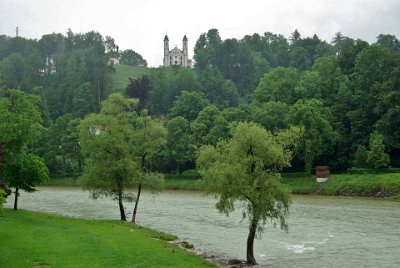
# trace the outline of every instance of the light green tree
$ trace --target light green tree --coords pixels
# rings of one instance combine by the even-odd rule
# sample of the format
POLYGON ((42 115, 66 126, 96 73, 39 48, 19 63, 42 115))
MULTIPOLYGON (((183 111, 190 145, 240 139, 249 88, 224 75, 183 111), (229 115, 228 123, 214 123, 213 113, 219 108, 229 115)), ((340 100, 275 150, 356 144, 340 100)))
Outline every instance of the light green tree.
POLYGON ((238 123, 231 131, 232 139, 225 141, 220 141, 217 146, 207 145, 201 147, 197 156, 197 168, 202 176, 201 184, 206 192, 215 194, 218 198, 216 208, 222 213, 229 215, 235 208, 235 202, 239 201, 244 204, 243 217, 249 219, 249 232, 247 242, 247 264, 252 265, 256 264, 253 251, 254 238, 263 231, 264 226, 269 219, 275 225, 280 224, 281 228, 287 230, 288 226, 286 220, 290 202, 289 188, 280 183, 280 176, 279 172, 282 168, 290 166, 292 155, 290 148, 296 143, 300 133, 300 129, 296 128, 280 133, 274 136, 263 128, 253 123, 238 123))
POLYGON ((0 91, 0 140, 5 142, 5 154, 3 174, 6 178, 10 187, 15 187, 14 211, 18 209, 18 205, 19 189, 29 192, 35 191, 35 185, 48 179, 48 170, 41 158, 29 153, 28 147, 35 142, 43 129, 39 108, 36 106, 39 100, 37 96, 26 94, 19 90, 11 89, 0 91))
POLYGON ((156 153, 160 151, 161 147, 166 143, 166 138, 167 134, 166 130, 162 124, 144 113, 138 118, 134 124, 134 131, 132 139, 133 145, 133 153, 137 162, 139 163, 140 168, 139 173, 135 179, 134 183, 138 187, 138 191, 136 197, 132 220, 135 224, 138 206, 142 188, 145 187, 154 192, 160 191, 163 185, 164 179, 163 174, 152 171, 150 167, 156 153))
POLYGON ((80 132, 80 144, 85 157, 85 162, 84 171, 80 181, 83 188, 90 191, 91 197, 95 199, 99 197, 110 197, 118 202, 121 220, 126 221, 126 216, 124 208, 123 201, 133 201, 133 195, 125 192, 127 184, 134 182, 134 178, 138 176, 139 172, 139 165, 134 160, 132 156, 132 148, 131 144, 134 133, 131 122, 136 116, 135 109, 138 102, 136 99, 129 99, 125 98, 120 94, 113 94, 107 100, 102 103, 102 108, 100 114, 91 114, 81 121, 79 126, 80 132))

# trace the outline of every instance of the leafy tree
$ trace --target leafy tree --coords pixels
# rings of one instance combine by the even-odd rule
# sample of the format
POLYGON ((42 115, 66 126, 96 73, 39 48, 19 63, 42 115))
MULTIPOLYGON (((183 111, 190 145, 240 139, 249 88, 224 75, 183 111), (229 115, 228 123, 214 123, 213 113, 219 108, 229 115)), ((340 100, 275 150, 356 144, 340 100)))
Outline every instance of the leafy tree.
POLYGON ((74 90, 74 94, 72 100, 72 106, 73 104, 72 113, 74 117, 77 117, 82 118, 86 115, 90 113, 95 112, 97 107, 96 104, 94 91, 93 87, 89 82, 85 82, 78 87, 74 90))
POLYGON ((125 90, 125 94, 127 97, 140 99, 139 100, 139 104, 137 108, 137 112, 139 113, 144 109, 148 109, 149 96, 150 84, 149 76, 145 75, 142 77, 134 80, 130 78, 130 82, 125 90))
POLYGON ((261 79, 259 84, 254 93, 254 97, 253 99, 255 103, 259 103, 271 101, 278 101, 283 102, 288 104, 292 104, 296 102, 298 98, 296 95, 295 88, 300 78, 300 72, 296 69, 291 67, 287 68, 282 67, 278 67, 265 74, 261 79))
POLYGON ((359 145, 354 156, 353 165, 353 167, 360 168, 366 168, 367 166, 368 151, 367 150, 365 146, 361 145, 359 145))
POLYGON ((14 210, 18 209, 18 198, 20 189, 29 192, 35 191, 35 185, 48 179, 48 171, 42 159, 28 152, 28 146, 34 143, 37 139, 42 129, 40 112, 36 104, 39 101, 37 96, 25 94, 19 90, 9 89, 10 90, 0 91, 0 140, 5 141, 5 169, 2 171, 11 187, 15 187, 15 193, 14 210))
POLYGON ((91 197, 95 199, 99 197, 110 197, 118 202, 121 220, 126 221, 126 217, 123 202, 124 200, 129 201, 133 201, 133 196, 125 192, 126 184, 134 182, 134 178, 138 176, 139 167, 132 157, 132 148, 131 144, 134 133, 130 120, 134 118, 137 101, 133 99, 127 99, 119 94, 113 94, 107 100, 102 103, 102 108, 99 114, 91 114, 81 121, 79 128, 80 130, 80 144, 85 157, 85 165, 83 174, 81 178, 81 183, 84 188, 90 191, 91 197))
POLYGON ((215 124, 216 119, 220 115, 220 111, 218 109, 215 105, 209 105, 202 110, 199 114, 197 118, 192 122, 190 126, 192 133, 192 138, 194 143, 199 147, 205 144, 211 144, 212 140, 216 141, 215 137, 212 137, 210 133, 215 124))
POLYGON ((377 169, 387 167, 390 161, 390 160, 389 156, 385 153, 385 146, 383 143, 383 135, 377 132, 372 132, 374 133, 371 133, 369 145, 369 150, 367 160, 368 165, 369 165, 373 168, 377 169))
POLYGON ((170 113, 168 115, 169 119, 177 116, 181 116, 188 120, 188 121, 192 121, 197 118, 198 114, 210 103, 205 99, 203 94, 198 92, 194 92, 182 91, 180 96, 176 97, 176 99, 170 113))
POLYGON ((147 67, 147 61, 138 53, 130 49, 129 49, 122 51, 120 57, 120 61, 119 59, 120 64, 122 64, 136 67, 140 66, 145 67, 147 67))
POLYGON ((4 59, 0 63, 0 68, 1 80, 5 88, 13 88, 26 89, 26 79, 27 73, 25 61, 23 56, 19 53, 13 53, 4 59))
POLYGON ((377 37, 377 40, 376 44, 378 44, 388 49, 393 52, 399 52, 400 50, 400 43, 398 39, 397 39, 395 35, 385 34, 381 34, 377 37))
POLYGON ((133 144, 133 152, 140 166, 140 172, 135 180, 135 184, 139 188, 136 197, 132 220, 135 223, 138 205, 142 187, 146 187, 155 192, 160 191, 163 184, 164 179, 162 174, 156 172, 152 172, 151 167, 151 162, 153 161, 156 154, 166 142, 166 137, 167 133, 166 130, 161 123, 154 120, 149 116, 142 114, 136 121, 134 125, 133 144))
POLYGON ((285 120, 282 120, 282 118, 285 118, 289 110, 289 106, 287 104, 277 101, 269 101, 271 102, 266 102, 259 105, 254 105, 256 104, 251 105, 251 119, 256 123, 262 126, 271 132, 274 133, 279 130, 285 129, 287 126, 285 120))
POLYGON ((5 171, 5 175, 8 179, 9 187, 15 187, 15 191, 14 210, 18 210, 18 204, 19 190, 21 189, 27 192, 32 192, 36 191, 35 186, 36 185, 48 180, 49 177, 48 170, 42 158, 28 153, 24 152, 15 156, 7 162, 7 165, 5 171))
POLYGON ((275 227, 278 222, 281 228, 287 230, 286 218, 290 202, 289 188, 280 183, 280 176, 279 171, 283 168, 289 166, 292 154, 287 148, 293 144, 297 138, 295 132, 274 136, 261 127, 253 123, 240 123, 235 127, 231 129, 232 138, 227 141, 220 141, 217 146, 205 145, 199 150, 196 163, 199 171, 202 176, 202 185, 206 192, 215 194, 219 197, 216 207, 221 213, 230 214, 235 208, 236 200, 244 203, 243 218, 248 218, 250 223, 247 244, 247 264, 252 265, 256 264, 253 252, 254 238, 262 233, 263 228, 267 221, 271 220, 275 227))
POLYGON ((0 216, 3 216, 3 204, 6 203, 5 195, 6 195, 5 191, 1 189, 0 190, 0 216))
POLYGON ((201 84, 201 90, 209 101, 211 103, 222 109, 229 107, 233 107, 238 105, 240 99, 239 92, 234 82, 230 80, 226 80, 222 74, 217 67, 208 67, 199 71, 199 81, 201 84))
POLYGON ((184 166, 193 161, 194 157, 194 147, 192 143, 191 137, 190 124, 186 119, 181 116, 178 116, 168 121, 166 126, 167 130, 167 142, 163 151, 163 157, 165 162, 169 163, 169 166, 172 166, 176 168, 174 171, 179 172, 184 166))
POLYGON ((287 122, 291 125, 304 127, 304 132, 299 144, 300 157, 305 161, 305 171, 310 175, 313 163, 319 156, 330 151, 333 145, 338 140, 339 134, 332 128, 331 121, 331 112, 329 108, 323 106, 321 101, 314 99, 308 100, 300 100, 291 107, 287 117, 287 122))

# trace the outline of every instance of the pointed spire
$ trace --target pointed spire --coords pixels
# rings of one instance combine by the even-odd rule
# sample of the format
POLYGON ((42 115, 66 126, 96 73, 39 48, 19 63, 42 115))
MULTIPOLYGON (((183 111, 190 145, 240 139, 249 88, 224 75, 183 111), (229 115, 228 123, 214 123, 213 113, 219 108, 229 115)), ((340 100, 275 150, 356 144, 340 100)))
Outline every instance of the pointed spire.
POLYGON ((169 41, 169 39, 167 35, 167 33, 164 38, 164 41, 169 41))
POLYGON ((185 34, 183 38, 183 41, 188 41, 186 34, 185 34))

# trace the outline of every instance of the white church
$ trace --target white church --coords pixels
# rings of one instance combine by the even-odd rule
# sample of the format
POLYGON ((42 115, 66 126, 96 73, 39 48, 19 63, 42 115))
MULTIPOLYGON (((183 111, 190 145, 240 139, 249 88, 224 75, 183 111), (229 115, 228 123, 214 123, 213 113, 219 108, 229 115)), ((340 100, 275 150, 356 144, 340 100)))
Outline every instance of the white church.
POLYGON ((188 58, 188 40, 186 35, 184 35, 182 43, 183 43, 181 51, 176 45, 172 50, 169 50, 169 39, 167 35, 165 35, 164 40, 164 51, 163 66, 165 67, 174 65, 178 65, 191 68, 192 66, 192 60, 188 58))

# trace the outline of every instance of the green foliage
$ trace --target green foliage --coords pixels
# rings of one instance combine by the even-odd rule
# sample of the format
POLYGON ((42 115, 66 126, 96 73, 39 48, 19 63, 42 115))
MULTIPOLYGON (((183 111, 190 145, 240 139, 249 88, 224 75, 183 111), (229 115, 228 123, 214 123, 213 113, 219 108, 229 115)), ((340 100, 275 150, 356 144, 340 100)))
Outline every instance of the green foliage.
POLYGON ((331 113, 329 108, 323 106, 323 105, 319 100, 313 99, 308 100, 300 100, 293 105, 290 110, 287 119, 288 123, 292 125, 304 127, 304 132, 298 149, 301 156, 305 163, 305 171, 309 174, 311 174, 311 169, 315 159, 324 153, 329 152, 332 145, 339 139, 339 134, 332 128, 331 121, 331 113))
POLYGON ((385 153, 385 146, 383 143, 383 137, 380 133, 374 132, 372 132, 370 137, 369 150, 367 160, 368 165, 376 169, 383 168, 387 167, 390 161, 390 160, 389 156, 385 153))
POLYGON ((288 136, 282 133, 277 138, 255 123, 238 123, 231 131, 232 138, 227 141, 219 141, 217 146, 207 145, 201 147, 198 153, 196 162, 198 170, 202 176, 202 187, 208 193, 213 193, 219 198, 216 206, 219 211, 228 215, 235 209, 235 201, 240 201, 244 203, 243 217, 250 220, 248 244, 247 263, 256 264, 253 255, 253 241, 257 229, 260 234, 266 222, 270 220, 275 224, 279 223, 280 227, 287 230, 286 218, 290 201, 289 190, 281 184, 279 171, 283 168, 289 166, 293 154, 288 149, 297 139, 293 131, 288 136))
POLYGON ((130 49, 129 49, 122 51, 120 57, 120 61, 119 59, 120 64, 122 64, 135 67, 147 67, 147 61, 138 53, 130 49))
POLYGON ((134 111, 138 100, 132 99, 127 99, 119 94, 113 94, 107 100, 102 103, 102 111, 98 114, 92 114, 86 117, 79 125, 80 133, 80 144, 85 157, 85 166, 83 174, 81 178, 81 183, 84 188, 90 191, 91 197, 96 198, 104 196, 118 201, 121 214, 121 220, 126 220, 122 200, 132 201, 133 196, 125 192, 126 185, 133 182, 134 178, 138 176, 139 172, 139 165, 132 157, 132 147, 131 145, 134 133, 130 121, 135 115, 134 111))
POLYGON ((176 99, 170 113, 168 115, 169 119, 177 116, 181 116, 188 120, 188 121, 192 121, 197 118, 198 114, 210 103, 205 99, 203 94, 198 92, 194 92, 182 91, 180 95, 176 99))
POLYGON ((48 170, 42 158, 29 153, 28 146, 32 145, 38 138, 43 128, 39 108, 37 107, 38 97, 33 95, 26 94, 19 90, 9 89, 10 90, 0 91, 0 140, 5 142, 5 157, 4 170, 0 171, 7 179, 10 187, 15 187, 17 198, 15 199, 14 208, 17 209, 18 191, 20 189, 30 192, 35 190, 36 185, 48 179, 48 170))
POLYGON ((261 103, 271 101, 279 101, 288 104, 293 104, 297 101, 298 97, 295 92, 295 88, 300 78, 300 73, 297 69, 289 67, 290 68, 277 67, 264 75, 261 80, 259 84, 255 90, 253 99, 255 103, 261 103))
POLYGON ((189 162, 193 161, 194 157, 194 147, 191 139, 191 135, 190 124, 184 117, 178 116, 168 121, 166 128, 167 128, 167 142, 164 149, 161 154, 164 160, 168 165, 176 168, 176 171, 178 171, 189 162))
POLYGON ((3 216, 3 204, 6 203, 6 197, 5 199, 6 194, 4 190, 0 189, 0 216, 3 216))
POLYGON ((365 146, 361 145, 359 145, 354 156, 353 165, 353 167, 359 168, 363 168, 367 167, 367 164, 368 152, 365 146))

